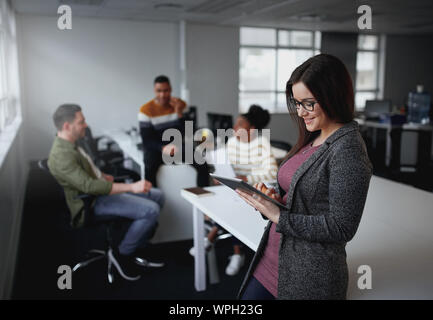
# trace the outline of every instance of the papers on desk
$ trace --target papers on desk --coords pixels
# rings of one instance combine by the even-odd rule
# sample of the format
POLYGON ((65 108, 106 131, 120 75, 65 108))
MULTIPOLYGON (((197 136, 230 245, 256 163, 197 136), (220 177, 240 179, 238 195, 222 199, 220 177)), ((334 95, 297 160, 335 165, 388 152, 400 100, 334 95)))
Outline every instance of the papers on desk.
POLYGON ((236 175, 231 164, 230 164, 225 147, 217 149, 216 150, 207 152, 206 157, 207 162, 215 167, 215 171, 214 174, 227 177, 232 178, 236 177, 236 175))

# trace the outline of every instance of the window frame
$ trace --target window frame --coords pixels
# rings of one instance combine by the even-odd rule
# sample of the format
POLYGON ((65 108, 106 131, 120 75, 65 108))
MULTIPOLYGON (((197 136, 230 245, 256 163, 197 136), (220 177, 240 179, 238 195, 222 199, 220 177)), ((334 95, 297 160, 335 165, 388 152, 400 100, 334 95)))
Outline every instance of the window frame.
MULTIPOLYGON (((272 94, 274 97, 274 104, 272 108, 263 107, 267 109, 272 114, 287 114, 287 109, 280 108, 278 104, 278 96, 281 94, 285 94, 285 91, 279 90, 278 81, 278 68, 279 64, 278 51, 282 49, 295 50, 312 50, 313 56, 321 52, 321 38, 320 40, 319 47, 316 47, 317 41, 316 37, 321 37, 321 32, 317 30, 294 29, 266 27, 248 26, 241 26, 239 29, 239 40, 240 44, 239 49, 239 53, 245 48, 258 49, 271 49, 275 51, 275 72, 274 76, 275 86, 275 90, 241 90, 240 86, 238 86, 238 108, 239 112, 246 112, 246 110, 241 109, 240 100, 240 95, 243 93, 261 93, 272 94), (242 27, 243 28, 268 29, 275 30, 275 46, 269 45, 245 45, 241 43, 240 36, 242 27), (285 31, 294 32, 292 31, 308 32, 312 34, 312 41, 311 46, 280 45, 279 40, 279 35, 280 31, 285 31)), ((239 80, 241 70, 239 67, 239 80)), ((240 53, 238 58, 241 59, 240 53)), ((241 65, 240 60, 238 65, 241 65)))
MULTIPOLYGON (((355 94, 355 111, 362 112, 365 108, 365 102, 363 107, 356 104, 356 98, 358 93, 374 93, 374 99, 381 99, 383 95, 383 85, 380 83, 381 79, 381 73, 383 69, 381 55, 385 54, 384 53, 384 46, 382 38, 382 35, 378 34, 370 34, 360 33, 358 35, 357 50, 357 54, 356 56, 358 61, 358 54, 364 52, 369 52, 376 53, 376 71, 375 78, 376 85, 374 89, 357 89, 358 84, 356 80, 355 94), (377 49, 361 49, 359 46, 359 38, 362 36, 375 36, 377 39, 377 49)), ((356 79, 357 81, 358 75, 358 69, 356 69, 356 79)))
POLYGON ((0 32, 1 36, 0 53, 0 72, 2 91, 2 96, 0 96, 0 113, 2 114, 0 128, 0 169, 14 141, 22 124, 22 118, 20 84, 17 40, 16 35, 16 17, 14 12, 10 6, 8 1, 0 0, 0 32))

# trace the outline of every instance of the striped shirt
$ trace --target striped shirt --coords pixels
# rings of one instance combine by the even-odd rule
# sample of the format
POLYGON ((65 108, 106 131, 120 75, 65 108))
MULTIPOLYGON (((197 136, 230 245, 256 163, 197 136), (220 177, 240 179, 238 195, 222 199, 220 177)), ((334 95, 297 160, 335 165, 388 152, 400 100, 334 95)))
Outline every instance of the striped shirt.
MULTIPOLYGON (((157 103, 153 99, 141 107, 138 116, 139 125, 144 149, 152 149, 160 152, 163 146, 169 143, 169 141, 162 141, 162 136, 164 131, 171 128, 178 129, 183 135, 183 121, 180 119, 172 106, 165 107, 157 103)), ((183 101, 182 101, 185 105, 187 104, 183 101)))
POLYGON ((227 143, 227 148, 228 158, 233 168, 236 175, 242 175, 247 177, 248 183, 253 184, 259 182, 272 182, 276 181, 277 168, 277 164, 272 152, 269 140, 263 136, 259 136, 252 140, 248 143, 239 141, 236 137, 231 137, 227 143))

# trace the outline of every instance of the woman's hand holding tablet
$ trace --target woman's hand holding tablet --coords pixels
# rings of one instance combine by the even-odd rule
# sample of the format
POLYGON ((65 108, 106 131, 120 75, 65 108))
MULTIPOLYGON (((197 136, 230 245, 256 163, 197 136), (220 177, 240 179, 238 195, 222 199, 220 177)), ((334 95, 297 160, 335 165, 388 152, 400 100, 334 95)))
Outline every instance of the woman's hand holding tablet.
POLYGON ((278 223, 279 215, 281 209, 287 209, 282 203, 281 196, 272 188, 267 188, 264 183, 255 184, 254 186, 249 185, 240 179, 223 177, 213 174, 209 175, 237 192, 240 197, 250 205, 260 212, 264 216, 273 222, 278 223))
POLYGON ((252 185, 255 187, 253 188, 255 188, 278 202, 283 204, 283 201, 280 195, 280 193, 279 195, 273 187, 269 188, 262 182, 252 185))
MULTIPOLYGON (((242 199, 257 210, 263 215, 273 222, 278 224, 280 213, 280 209, 277 205, 265 198, 256 193, 250 194, 240 189, 236 189, 236 191, 242 199)), ((274 200, 275 200, 281 203, 282 202, 281 195, 277 194, 274 188, 267 188, 263 183, 259 183, 254 185, 255 188, 274 200)))

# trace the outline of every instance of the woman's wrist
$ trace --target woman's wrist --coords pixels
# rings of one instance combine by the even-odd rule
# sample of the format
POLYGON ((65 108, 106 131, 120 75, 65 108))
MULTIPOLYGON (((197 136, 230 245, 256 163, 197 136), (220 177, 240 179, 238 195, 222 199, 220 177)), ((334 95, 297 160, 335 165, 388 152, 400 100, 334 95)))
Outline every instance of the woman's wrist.
POLYGON ((277 213, 271 218, 269 219, 276 224, 280 223, 279 222, 280 215, 280 211, 277 212, 279 213, 277 213))

